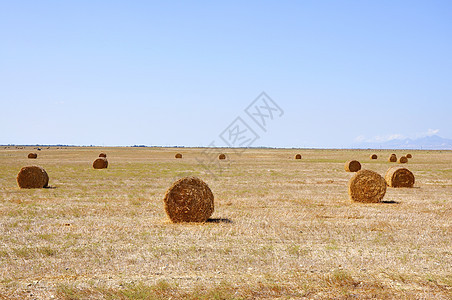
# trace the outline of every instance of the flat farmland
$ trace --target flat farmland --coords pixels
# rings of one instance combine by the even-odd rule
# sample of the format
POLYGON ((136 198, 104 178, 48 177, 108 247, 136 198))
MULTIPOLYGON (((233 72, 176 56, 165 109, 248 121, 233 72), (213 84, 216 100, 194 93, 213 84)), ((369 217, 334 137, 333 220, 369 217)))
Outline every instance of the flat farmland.
POLYGON ((452 298, 452 151, 263 149, 138 148, 52 147, 38 151, 32 147, 21 149, 12 146, 0 148, 0 299, 325 299, 371 298, 448 299, 452 298), (388 188, 382 203, 374 204, 351 203, 348 194, 348 182, 353 174, 344 170, 345 162, 352 159, 360 161, 363 169, 373 170, 383 176, 389 167, 398 164, 387 162, 390 153, 414 155, 404 166, 414 173, 416 180, 413 188, 388 188), (176 179, 190 175, 199 177, 209 185, 215 197, 215 211, 208 222, 200 224, 172 224, 164 211, 163 199, 165 192, 176 179), (26 165, 40 165, 48 172, 50 189, 19 189, 16 179, 19 170, 26 165), (94 170, 91 165, 101 152, 107 153, 108 169, 94 170), (38 159, 27 159, 28 152, 37 152, 38 159), (226 153, 227 160, 217 160, 220 153, 226 153), (375 161, 368 158, 373 152, 379 156, 375 161), (184 157, 176 160, 175 153, 181 153, 184 157), (303 159, 293 159, 298 152, 303 159))

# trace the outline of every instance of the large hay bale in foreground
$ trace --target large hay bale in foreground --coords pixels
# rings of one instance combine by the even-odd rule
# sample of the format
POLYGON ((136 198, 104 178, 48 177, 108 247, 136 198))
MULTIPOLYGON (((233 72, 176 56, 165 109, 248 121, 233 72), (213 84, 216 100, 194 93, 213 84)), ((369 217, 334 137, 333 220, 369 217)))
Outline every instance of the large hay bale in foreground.
POLYGON ((28 156, 29 159, 36 159, 37 157, 37 153, 29 153, 28 156))
POLYGON ((413 186, 415 182, 415 178, 412 172, 405 168, 403 167, 395 166, 390 168, 389 168, 385 176, 385 180, 388 186, 393 187, 413 187, 413 186))
POLYGON ((226 159, 226 155, 224 154, 220 154, 219 157, 220 160, 222 160, 226 159))
POLYGON ((391 154, 391 155, 388 160, 390 162, 397 162, 397 158, 396 154, 391 154))
POLYGON ((295 159, 301 159, 302 158, 301 154, 296 154, 295 159))
POLYGON ((205 222, 212 214, 214 210, 214 196, 207 184, 197 177, 185 177, 175 182, 166 192, 164 199, 165 211, 172 222, 205 222))
POLYGON ((401 156, 398 161, 400 163, 407 163, 408 162, 408 158, 404 156, 401 156))
POLYGON ((369 170, 360 170, 350 179, 349 184, 349 193, 350 199, 357 202, 370 203, 376 203, 380 202, 383 198, 386 192, 386 184, 384 178, 377 173, 373 171, 369 170))
POLYGON ((406 154, 406 158, 412 158, 412 154, 408 154, 410 153, 406 154))
POLYGON ((20 188, 43 188, 48 186, 49 178, 48 174, 46 172, 42 167, 38 166, 24 166, 19 172, 17 176, 17 182, 20 188))
POLYGON ((345 171, 350 172, 356 172, 360 170, 361 169, 361 165, 359 161, 355 160, 350 160, 345 163, 345 171))
POLYGON ((107 168, 108 166, 108 160, 104 157, 98 157, 93 163, 93 168, 96 169, 100 169, 107 168))
POLYGON ((106 153, 103 153, 103 152, 99 154, 99 157, 103 157, 106 158, 107 157, 106 153))
POLYGON ((371 157, 369 158, 373 159, 377 159, 379 157, 375 154, 373 154, 369 156, 371 157))
POLYGON ((177 158, 182 158, 182 154, 178 153, 175 155, 175 158, 179 159, 177 158))

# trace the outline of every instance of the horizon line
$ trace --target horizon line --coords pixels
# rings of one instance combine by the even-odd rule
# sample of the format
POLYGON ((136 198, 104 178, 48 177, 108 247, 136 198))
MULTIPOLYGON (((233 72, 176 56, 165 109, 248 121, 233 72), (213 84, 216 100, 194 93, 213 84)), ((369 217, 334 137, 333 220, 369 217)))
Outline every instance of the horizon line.
POLYGON ((124 146, 116 145, 81 145, 59 144, 4 144, 0 146, 1 147, 69 147, 92 148, 184 148, 207 149, 276 149, 274 150, 280 149, 285 150, 283 149, 318 150, 376 150, 380 151, 389 150, 405 150, 428 151, 452 151, 452 149, 444 149, 414 148, 374 148, 352 147, 276 147, 266 146, 244 147, 226 147, 196 146, 170 145, 165 146, 161 145, 128 145, 124 146))

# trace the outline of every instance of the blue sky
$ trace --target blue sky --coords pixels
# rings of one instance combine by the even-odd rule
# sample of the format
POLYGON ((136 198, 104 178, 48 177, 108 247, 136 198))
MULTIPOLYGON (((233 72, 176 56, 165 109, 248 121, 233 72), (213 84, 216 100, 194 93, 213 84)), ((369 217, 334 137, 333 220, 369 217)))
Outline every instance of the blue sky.
POLYGON ((220 135, 237 117, 241 117, 259 136, 252 146, 291 147, 347 147, 359 141, 383 141, 397 137, 417 137, 434 134, 452 139, 452 1, 246 1, 230 1, 222 3, 199 1, 190 4, 183 1, 0 1, 0 144, 157 145, 207 146, 213 141, 221 145, 220 135), (284 111, 283 115, 268 121, 268 128, 263 132, 243 110, 264 91, 284 111))

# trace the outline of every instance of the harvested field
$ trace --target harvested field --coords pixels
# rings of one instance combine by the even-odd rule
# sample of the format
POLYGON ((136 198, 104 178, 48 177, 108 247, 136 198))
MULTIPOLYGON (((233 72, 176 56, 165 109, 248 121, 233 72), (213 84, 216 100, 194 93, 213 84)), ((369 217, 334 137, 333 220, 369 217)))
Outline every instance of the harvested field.
MULTIPOLYGON (((11 299, 98 299, 171 298, 206 299, 333 298, 337 299, 358 298, 450 299, 452 293, 452 151, 411 151, 416 160, 410 160, 409 168, 416 178, 415 187, 410 189, 388 188, 382 203, 354 203, 348 197, 348 182, 353 174, 344 171, 344 161, 352 157, 364 163, 363 168, 374 171, 384 176, 389 166, 387 159, 369 160, 369 150, 295 150, 303 156, 302 160, 294 160, 293 150, 251 149, 238 153, 228 149, 228 163, 220 163, 215 155, 208 170, 195 159, 203 156, 203 149, 184 148, 184 160, 174 160, 174 149, 158 148, 43 148, 38 162, 51 176, 50 189, 19 189, 16 180, 18 170, 29 163, 27 155, 33 148, 19 149, 12 147, 0 151, 0 298, 11 299), (196 176, 208 184, 215 197, 215 210, 208 222, 200 224, 171 223, 165 212, 163 198, 168 187, 178 179, 187 176, 196 176), (102 151, 115 158, 113 164, 101 172, 92 168, 92 160, 102 151)), ((372 149, 380 157, 386 158, 391 153, 372 149)))

